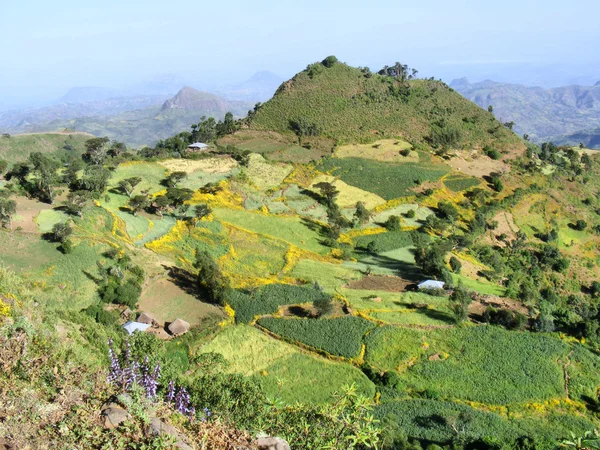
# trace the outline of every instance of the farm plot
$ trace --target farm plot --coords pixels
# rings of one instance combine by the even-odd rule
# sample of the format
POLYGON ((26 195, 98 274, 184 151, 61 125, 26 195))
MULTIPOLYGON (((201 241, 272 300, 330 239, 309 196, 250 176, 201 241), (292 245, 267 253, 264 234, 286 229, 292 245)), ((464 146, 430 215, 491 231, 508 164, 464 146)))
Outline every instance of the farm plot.
POLYGON ((340 208, 354 208, 357 202, 364 202, 367 209, 372 209, 387 202, 385 200, 377 195, 349 185, 344 182, 329 175, 322 175, 315 178, 309 189, 319 194, 319 190, 314 186, 319 183, 324 182, 333 184, 339 192, 339 193, 335 200, 337 204, 340 208))
POLYGON ((443 182, 446 187, 454 192, 460 192, 465 191, 480 185, 481 183, 480 179, 473 177, 465 177, 461 175, 452 175, 444 178, 443 182))
POLYGON ((304 259, 300 259, 289 274, 289 275, 297 279, 312 283, 317 282, 326 290, 331 292, 353 280, 359 279, 363 276, 357 271, 340 264, 304 259))
POLYGON ((420 269, 415 264, 413 247, 411 246, 378 253, 371 253, 359 250, 355 252, 358 262, 344 262, 343 264, 348 267, 366 273, 372 273, 377 275, 398 276, 413 282, 418 281, 422 276, 420 269))
POLYGON ((378 212, 373 219, 377 223, 385 223, 390 216, 400 216, 402 221, 402 226, 411 228, 420 227, 422 222, 430 215, 434 214, 433 210, 425 206, 421 206, 415 203, 406 203, 378 212), (411 218, 405 216, 411 210, 415 211, 415 217, 411 218))
POLYGON ((164 179, 166 175, 166 169, 161 165, 157 163, 147 162, 127 162, 119 165, 111 177, 110 184, 111 188, 116 188, 119 182, 127 178, 138 177, 143 180, 135 187, 134 195, 138 194, 143 191, 147 191, 151 194, 162 190, 165 188, 161 183, 164 179))
POLYGON ((249 211, 218 208, 214 211, 216 217, 222 221, 260 235, 269 236, 286 242, 294 245, 300 248, 323 255, 328 254, 330 249, 321 244, 319 235, 305 225, 299 217, 277 216, 251 212, 249 211))
POLYGON ((376 325, 371 322, 360 317, 346 316, 332 319, 290 319, 264 318, 257 320, 259 325, 280 336, 292 342, 299 342, 332 355, 348 358, 353 358, 358 356, 361 351, 363 336, 376 325))
POLYGON ((232 373, 242 373, 248 376, 255 376, 265 389, 268 395, 275 396, 288 403, 298 402, 312 404, 324 403, 331 400, 332 393, 340 391, 344 385, 355 384, 358 392, 368 397, 373 397, 375 393, 374 386, 360 370, 347 364, 330 361, 301 351, 292 345, 272 338, 253 327, 239 325, 226 328, 210 342, 201 347, 200 352, 216 352, 222 354, 229 363, 228 371, 232 373))
POLYGON ((152 313, 159 323, 163 326, 165 322, 171 322, 178 318, 182 318, 193 326, 198 325, 208 318, 216 321, 224 319, 226 317, 222 310, 216 306, 201 301, 184 290, 172 281, 166 278, 161 278, 153 281, 144 288, 138 306, 138 310, 152 313))
POLYGON ((230 305, 235 311, 235 318, 238 323, 248 323, 252 321, 254 317, 277 312, 280 306, 289 305, 296 305, 308 303, 312 303, 317 300, 325 297, 329 297, 329 295, 313 288, 292 285, 278 284, 270 284, 262 287, 252 293, 248 293, 240 291, 235 291, 231 293, 227 300, 230 305))
POLYGON ((366 363, 381 371, 398 371, 404 389, 411 392, 435 391, 441 398, 464 400, 497 405, 518 404, 566 397, 563 370, 558 361, 565 358, 569 351, 569 345, 555 337, 522 332, 507 331, 499 327, 481 326, 477 327, 431 330, 427 332, 391 327, 377 328, 366 337, 366 363))
POLYGON ((396 164, 376 161, 360 158, 328 158, 321 161, 318 165, 318 169, 331 175, 338 177, 347 184, 378 195, 387 201, 395 198, 407 196, 414 194, 412 189, 427 181, 433 182, 438 180, 449 171, 449 166, 441 165, 413 163, 396 164))
POLYGON ((264 157, 258 154, 251 154, 248 158, 247 168, 245 169, 245 173, 250 181, 257 187, 262 190, 278 186, 282 183, 285 178, 290 174, 293 169, 293 165, 280 163, 276 164, 267 162, 264 157))
POLYGON ((544 418, 532 416, 525 418, 520 414, 511 414, 510 419, 492 412, 479 410, 463 404, 430 399, 406 399, 385 402, 375 409, 375 416, 380 419, 393 417, 395 426, 402 430, 409 438, 421 439, 443 443, 448 443, 455 439, 456 434, 451 425, 459 426, 466 439, 479 440, 492 436, 512 448, 518 438, 524 435, 533 436, 552 444, 573 432, 579 434, 594 428, 593 424, 582 417, 558 413, 554 413, 544 418))
POLYGON ((407 156, 403 156, 400 152, 412 149, 412 145, 405 141, 398 139, 383 139, 370 144, 354 144, 339 146, 334 153, 337 158, 360 158, 369 159, 386 162, 400 163, 407 162, 419 162, 419 153, 415 151, 411 151, 407 156))

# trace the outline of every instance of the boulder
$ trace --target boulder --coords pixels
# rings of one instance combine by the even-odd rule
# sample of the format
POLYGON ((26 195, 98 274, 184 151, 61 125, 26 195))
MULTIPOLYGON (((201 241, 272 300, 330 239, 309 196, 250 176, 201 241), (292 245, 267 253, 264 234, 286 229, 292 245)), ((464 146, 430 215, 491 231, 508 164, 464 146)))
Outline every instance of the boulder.
POLYGON ((101 415, 104 428, 110 429, 117 428, 120 424, 124 422, 132 419, 131 415, 123 408, 119 405, 113 402, 104 404, 101 410, 101 415))
POLYGON ((174 427, 170 425, 155 417, 152 417, 150 421, 146 427, 145 431, 146 437, 165 435, 171 436, 175 438, 175 447, 182 450, 194 450, 184 440, 184 436, 174 427))
POLYGON ((261 437, 256 440, 256 445, 259 450, 291 450, 290 446, 286 441, 281 438, 277 437, 261 437))

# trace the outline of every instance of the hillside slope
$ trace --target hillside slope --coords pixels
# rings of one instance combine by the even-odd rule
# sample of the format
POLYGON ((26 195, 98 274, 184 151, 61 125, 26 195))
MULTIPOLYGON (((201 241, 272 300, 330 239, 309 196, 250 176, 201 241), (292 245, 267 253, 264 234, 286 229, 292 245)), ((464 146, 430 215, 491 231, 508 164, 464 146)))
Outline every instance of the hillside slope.
POLYGON ((435 141, 435 133, 457 133, 455 146, 465 148, 479 148, 492 143, 504 149, 512 149, 520 146, 519 141, 487 112, 477 107, 441 82, 429 80, 412 80, 407 82, 406 88, 394 78, 369 73, 342 63, 335 63, 329 68, 317 62, 283 84, 272 99, 260 107, 249 123, 251 129, 292 134, 291 122, 303 118, 315 127, 314 134, 345 143, 371 142, 381 138, 402 138, 414 144, 435 141))
MULTIPOLYGON (((600 126, 600 85, 590 86, 568 86, 550 89, 502 83, 487 80, 479 83, 470 83, 465 79, 452 81, 451 86, 467 98, 483 108, 493 106, 495 115, 502 121, 515 121, 515 131, 521 134, 528 133, 533 140, 542 141, 555 136, 568 135, 600 126)), ((579 143, 564 139, 564 141, 573 144, 579 143)))
POLYGON ((60 157, 60 155, 75 152, 80 154, 85 151, 84 142, 94 136, 87 133, 57 133, 47 133, 31 134, 13 135, 9 137, 0 137, 0 158, 12 163, 24 161, 28 158, 31 152, 40 152, 60 157))

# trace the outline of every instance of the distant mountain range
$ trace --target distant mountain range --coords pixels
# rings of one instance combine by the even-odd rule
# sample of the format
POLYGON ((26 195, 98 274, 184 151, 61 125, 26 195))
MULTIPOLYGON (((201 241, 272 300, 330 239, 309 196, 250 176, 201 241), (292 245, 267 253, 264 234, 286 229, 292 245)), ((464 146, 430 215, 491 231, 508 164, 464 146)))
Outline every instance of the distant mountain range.
POLYGON ((600 129, 600 81, 593 86, 580 86, 576 85, 547 89, 495 82, 487 80, 479 83, 469 83, 466 78, 452 81, 450 86, 469 99, 485 109, 492 105, 495 116, 504 122, 515 122, 514 130, 520 134, 528 134, 531 139, 539 142, 551 140, 565 144, 577 145, 580 141, 595 148, 600 148, 599 134, 585 130, 600 129))
POLYGON ((245 82, 216 89, 216 93, 203 92, 187 86, 178 91, 174 83, 181 83, 180 79, 169 76, 132 88, 129 94, 119 90, 100 87, 74 87, 50 106, 0 112, 0 132, 17 133, 55 131, 67 128, 119 140, 136 147, 149 145, 187 129, 203 116, 212 116, 220 120, 228 111, 242 118, 256 102, 268 100, 283 81, 280 77, 270 72, 258 72, 245 82))

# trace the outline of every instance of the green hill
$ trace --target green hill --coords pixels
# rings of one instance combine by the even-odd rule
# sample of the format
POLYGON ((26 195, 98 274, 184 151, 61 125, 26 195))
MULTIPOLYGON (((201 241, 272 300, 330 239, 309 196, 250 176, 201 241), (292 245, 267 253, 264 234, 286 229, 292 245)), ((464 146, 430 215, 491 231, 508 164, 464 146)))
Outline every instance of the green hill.
POLYGON ((293 133, 294 124, 301 120, 310 128, 305 134, 323 138, 327 138, 339 143, 367 143, 383 138, 402 138, 414 144, 427 143, 436 146, 447 142, 451 147, 470 148, 479 148, 492 143, 502 150, 512 150, 520 147, 519 140, 490 114, 464 98, 440 81, 415 79, 403 83, 392 77, 375 74, 337 62, 328 68, 321 63, 313 64, 282 85, 271 100, 262 105, 249 120, 249 129, 260 131, 274 131, 288 135, 293 133))
POLYGON ((87 133, 40 133, 5 136, 0 137, 0 159, 3 159, 11 163, 25 161, 31 152, 41 152, 58 156, 72 152, 82 153, 85 151, 84 142, 94 136, 87 133))

